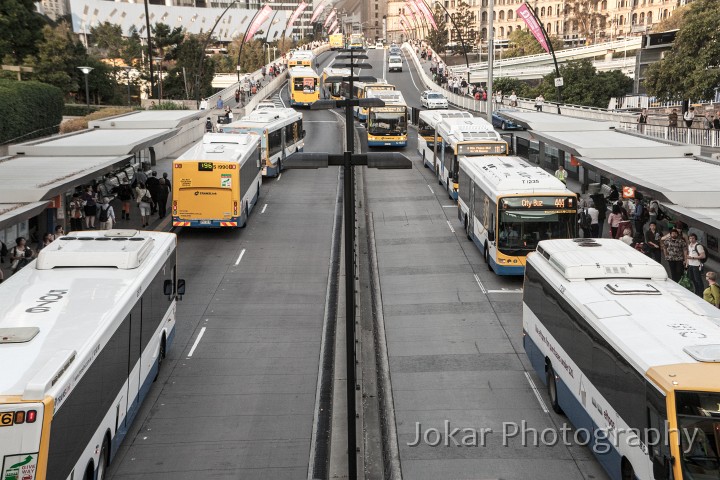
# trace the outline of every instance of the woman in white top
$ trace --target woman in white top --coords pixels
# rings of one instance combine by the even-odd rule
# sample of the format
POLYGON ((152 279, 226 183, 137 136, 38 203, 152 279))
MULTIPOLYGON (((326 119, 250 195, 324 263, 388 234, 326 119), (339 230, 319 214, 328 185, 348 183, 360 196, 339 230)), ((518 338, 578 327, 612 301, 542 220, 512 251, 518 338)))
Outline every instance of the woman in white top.
POLYGON ((146 188, 144 183, 139 182, 135 193, 136 193, 135 197, 140 211, 140 215, 142 220, 142 228, 148 227, 149 222, 149 218, 151 211, 152 202, 152 198, 150 192, 146 188))
POLYGON ((631 245, 633 242, 632 232, 631 230, 626 228, 623 232, 623 236, 619 239, 628 245, 631 245))

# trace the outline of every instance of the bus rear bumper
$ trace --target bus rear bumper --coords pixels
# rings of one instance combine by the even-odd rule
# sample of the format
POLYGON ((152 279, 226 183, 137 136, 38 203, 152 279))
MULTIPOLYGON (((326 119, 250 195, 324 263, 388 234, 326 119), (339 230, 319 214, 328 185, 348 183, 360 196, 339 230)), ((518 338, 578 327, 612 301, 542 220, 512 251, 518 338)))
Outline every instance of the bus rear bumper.
POLYGON ((407 146, 407 141, 403 140, 384 141, 368 140, 368 146, 371 147, 393 146, 398 147, 403 147, 407 146))
POLYGON ((174 227, 206 228, 216 228, 235 227, 242 226, 240 217, 235 217, 228 220, 218 221, 220 220, 183 220, 174 217, 172 222, 174 227))

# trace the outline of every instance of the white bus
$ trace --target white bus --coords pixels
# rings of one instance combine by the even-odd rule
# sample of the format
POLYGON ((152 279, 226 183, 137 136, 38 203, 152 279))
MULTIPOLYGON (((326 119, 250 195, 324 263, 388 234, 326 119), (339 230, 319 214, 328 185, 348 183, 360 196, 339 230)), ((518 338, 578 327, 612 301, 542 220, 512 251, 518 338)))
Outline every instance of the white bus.
POLYGON ((576 235, 577 223, 577 199, 575 194, 556 178, 539 167, 531 165, 520 158, 511 156, 503 157, 490 156, 476 157, 459 156, 458 216, 465 228, 468 238, 474 242, 484 257, 489 269, 500 275, 523 275, 527 253, 535 250, 539 240, 572 238, 576 235))
POLYGON ((346 92, 342 89, 343 84, 343 80, 335 82, 328 82, 327 79, 331 77, 347 77, 351 75, 351 70, 347 68, 341 68, 329 66, 324 68, 321 79, 326 99, 340 100, 346 97, 346 92))
POLYGON ((406 147, 408 139, 408 108, 401 92, 394 90, 376 90, 370 89, 367 93, 367 99, 381 99, 385 105, 381 107, 368 107, 366 128, 368 147, 389 146, 406 147))
POLYGON ((129 230, 73 232, 56 240, 40 251, 38 258, 0 285, 0 366, 0 479, 5 480, 87 480, 102 479, 158 373, 175 333, 176 300, 184 293, 185 281, 177 279, 176 258, 176 235, 169 233, 129 230))
POLYGON ((435 146, 437 141, 442 139, 437 137, 436 130, 438 124, 447 118, 471 118, 474 116, 469 112, 461 110, 445 109, 447 110, 424 110, 420 112, 418 124, 418 154, 423 158, 423 162, 425 166, 435 171, 435 159, 436 155, 435 146))
POLYGON ((525 276, 523 302, 523 345, 533 368, 546 383, 552 407, 558 413, 563 412, 582 435, 582 442, 589 444, 599 461, 612 479, 635 479, 692 480, 720 478, 720 310, 668 279, 664 267, 620 241, 607 239, 545 240, 528 259, 525 276))
POLYGON ((291 108, 274 108, 257 110, 237 121, 221 127, 221 132, 228 133, 243 133, 254 132, 260 135, 261 140, 262 176, 276 177, 282 172, 282 161, 290 154, 303 151, 305 131, 302 124, 303 114, 291 108))
POLYGON ((260 136, 254 132, 230 134, 221 133, 204 135, 202 143, 198 143, 173 161, 173 197, 172 208, 173 226, 182 227, 217 228, 226 227, 243 227, 248 223, 249 215, 259 198, 261 183, 261 159, 260 136))
POLYGON ((464 156, 507 155, 508 151, 508 145, 496 131, 490 123, 479 117, 470 118, 447 118, 440 122, 436 128, 440 146, 436 149, 438 157, 433 160, 436 167, 436 174, 439 184, 445 187, 450 198, 457 200, 458 178, 458 157, 464 156))

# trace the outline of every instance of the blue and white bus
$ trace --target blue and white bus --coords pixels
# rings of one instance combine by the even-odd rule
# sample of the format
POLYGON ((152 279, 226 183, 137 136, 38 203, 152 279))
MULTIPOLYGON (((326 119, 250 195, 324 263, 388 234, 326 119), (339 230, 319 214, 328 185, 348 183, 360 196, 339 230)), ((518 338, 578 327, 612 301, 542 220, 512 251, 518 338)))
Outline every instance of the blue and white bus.
POLYGON ((523 345, 533 369, 546 385, 552 409, 566 416, 577 430, 573 436, 589 446, 610 477, 617 480, 695 480, 720 478, 720 310, 668 278, 664 267, 621 241, 608 239, 541 240, 535 253, 528 256, 523 293, 523 345))
POLYGON ((437 154, 435 147, 442 139, 437 136, 436 129, 440 122, 447 118, 471 118, 474 116, 469 112, 461 110, 445 109, 447 110, 424 110, 419 113, 418 130, 418 144, 417 149, 418 153, 423 159, 424 165, 434 171, 436 171, 435 160, 437 154))

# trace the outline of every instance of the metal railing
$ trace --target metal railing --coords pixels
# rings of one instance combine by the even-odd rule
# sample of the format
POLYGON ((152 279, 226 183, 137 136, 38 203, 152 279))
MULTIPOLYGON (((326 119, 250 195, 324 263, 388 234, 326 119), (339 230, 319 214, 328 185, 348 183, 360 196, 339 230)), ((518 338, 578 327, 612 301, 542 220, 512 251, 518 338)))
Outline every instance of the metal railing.
POLYGON ((720 130, 696 128, 674 127, 658 125, 630 123, 620 123, 620 128, 624 130, 636 132, 645 136, 667 140, 686 144, 710 147, 720 147, 720 130))

